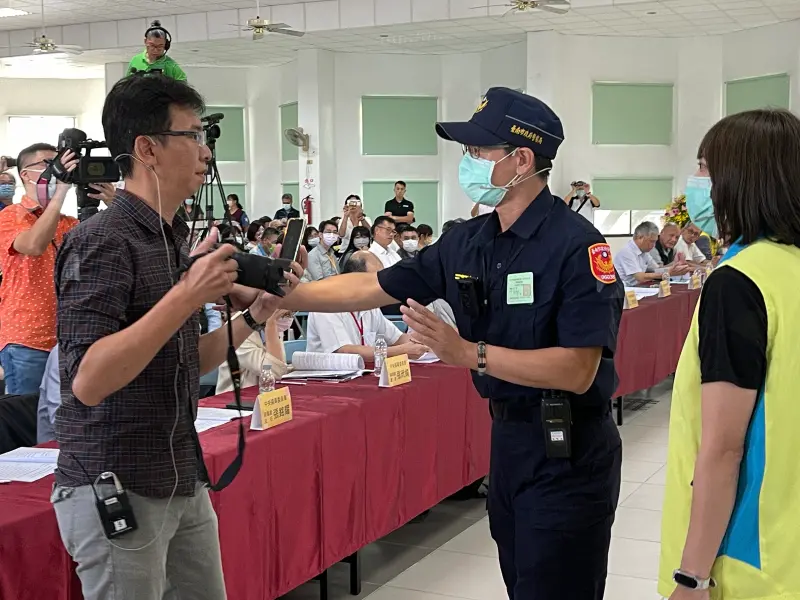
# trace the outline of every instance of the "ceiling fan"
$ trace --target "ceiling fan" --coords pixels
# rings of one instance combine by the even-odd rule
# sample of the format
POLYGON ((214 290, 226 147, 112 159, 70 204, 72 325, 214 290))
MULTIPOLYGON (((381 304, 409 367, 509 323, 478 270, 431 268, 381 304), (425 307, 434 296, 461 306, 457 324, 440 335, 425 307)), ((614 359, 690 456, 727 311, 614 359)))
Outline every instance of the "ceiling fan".
MULTIPOLYGON (((257 40, 262 39, 265 33, 274 33, 298 37, 304 36, 306 32, 292 30, 288 24, 282 23, 271 23, 269 20, 263 19, 259 16, 260 12, 260 5, 259 0, 256 0, 256 17, 248 20, 242 31, 252 31, 252 39, 257 40)), ((241 25, 231 25, 238 28, 242 26, 241 25)))
POLYGON ((84 50, 79 46, 75 45, 55 44, 53 40, 47 36, 45 21, 45 13, 44 0, 41 1, 41 13, 42 19, 40 36, 34 36, 33 40, 20 48, 31 49, 33 55, 54 54, 59 54, 63 53, 75 55, 81 54, 84 50))
MULTIPOLYGON (((502 4, 489 4, 489 8, 496 7, 507 7, 508 9, 503 16, 510 13, 519 13, 536 10, 539 10, 559 15, 567 13, 570 9, 570 2, 567 0, 510 0, 510 2, 502 4)), ((486 8, 486 6, 474 7, 472 9, 479 9, 486 8)))

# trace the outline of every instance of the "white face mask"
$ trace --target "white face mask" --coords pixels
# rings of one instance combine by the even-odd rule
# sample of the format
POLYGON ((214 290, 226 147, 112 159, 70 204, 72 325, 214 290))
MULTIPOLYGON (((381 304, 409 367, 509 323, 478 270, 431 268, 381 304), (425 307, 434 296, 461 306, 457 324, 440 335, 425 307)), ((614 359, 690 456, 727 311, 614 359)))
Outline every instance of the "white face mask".
POLYGON ((277 328, 279 333, 283 333, 290 329, 293 323, 293 317, 284 317, 277 320, 277 328))
POLYGON ((407 252, 412 253, 417 251, 419 246, 418 240, 414 239, 403 240, 403 249, 407 252))
POLYGON ((330 247, 336 244, 338 240, 338 234, 334 233, 324 233, 322 237, 326 246, 330 247))
POLYGON ((321 240, 317 237, 318 238, 309 238, 308 242, 311 247, 313 248, 318 246, 320 241, 321 240))
POLYGON ((369 244, 369 238, 360 237, 358 238, 354 238, 354 246, 357 248, 364 248, 368 246, 369 244))
MULTIPOLYGON (((38 197, 36 198, 42 208, 46 208, 49 202, 54 196, 56 192, 58 182, 55 176, 51 176, 47 188, 47 198, 42 198, 38 197)), ((28 181, 37 189, 37 197, 38 195, 38 181, 33 181, 29 179, 28 181)), ((28 171, 31 173, 43 173, 44 169, 39 171, 28 171)))

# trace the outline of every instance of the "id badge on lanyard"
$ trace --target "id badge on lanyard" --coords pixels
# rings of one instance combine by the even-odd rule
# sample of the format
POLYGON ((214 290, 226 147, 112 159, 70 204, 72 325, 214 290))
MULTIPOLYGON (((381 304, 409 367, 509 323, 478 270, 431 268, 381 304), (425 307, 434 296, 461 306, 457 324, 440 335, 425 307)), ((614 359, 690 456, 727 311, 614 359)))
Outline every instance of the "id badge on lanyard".
POLYGON ((363 347, 365 344, 364 335, 363 318, 357 318, 355 314, 351 312, 350 314, 359 332, 360 336, 360 342, 363 347))

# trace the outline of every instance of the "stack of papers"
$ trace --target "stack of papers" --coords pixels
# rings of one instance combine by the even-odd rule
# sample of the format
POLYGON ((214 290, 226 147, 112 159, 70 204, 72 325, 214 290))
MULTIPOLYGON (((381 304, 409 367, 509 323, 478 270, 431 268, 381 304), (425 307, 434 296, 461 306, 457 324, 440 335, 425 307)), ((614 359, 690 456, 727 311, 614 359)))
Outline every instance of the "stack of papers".
POLYGON ((625 286, 625 292, 632 291, 635 293, 637 300, 648 297, 653 296, 657 296, 659 292, 659 287, 629 287, 625 286))
POLYGON ((293 371, 282 377, 281 381, 312 380, 322 380, 330 382, 348 381, 364 375, 365 369, 365 363, 361 356, 354 354, 332 354, 297 352, 293 356, 292 361, 293 371))
MULTIPOLYGON (((240 411, 221 408, 198 407, 197 417, 195 421, 195 428, 198 433, 223 425, 240 416, 240 411)), ((241 417, 249 417, 253 412, 249 410, 241 410, 241 417)))
POLYGON ((35 482, 53 473, 56 469, 59 450, 50 448, 38 448, 22 447, 0 455, 0 482, 35 482))
POLYGON ((439 362, 440 359, 434 353, 429 351, 423 355, 418 359, 413 360, 409 360, 410 363, 421 364, 429 364, 439 362))

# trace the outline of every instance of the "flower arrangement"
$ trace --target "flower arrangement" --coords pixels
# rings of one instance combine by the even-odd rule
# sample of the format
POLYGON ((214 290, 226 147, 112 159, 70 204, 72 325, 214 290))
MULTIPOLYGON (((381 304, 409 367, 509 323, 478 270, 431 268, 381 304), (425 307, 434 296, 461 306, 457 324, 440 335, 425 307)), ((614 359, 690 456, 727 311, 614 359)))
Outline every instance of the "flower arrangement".
POLYGON ((682 228, 689 222, 689 215, 686 206, 686 195, 680 195, 672 200, 672 202, 666 207, 665 212, 662 218, 662 224, 673 223, 682 228))

